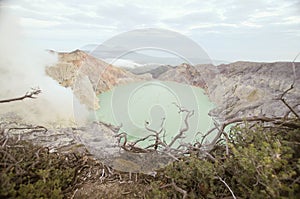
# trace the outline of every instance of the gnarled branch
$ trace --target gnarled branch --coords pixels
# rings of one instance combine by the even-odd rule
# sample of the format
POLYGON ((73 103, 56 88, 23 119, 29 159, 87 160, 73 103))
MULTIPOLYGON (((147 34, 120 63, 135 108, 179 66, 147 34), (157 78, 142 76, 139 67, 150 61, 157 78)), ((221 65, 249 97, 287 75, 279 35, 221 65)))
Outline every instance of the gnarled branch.
POLYGON ((26 94, 20 97, 12 98, 10 99, 0 100, 0 103, 6 103, 14 101, 19 101, 23 100, 27 98, 36 99, 36 96, 42 92, 39 88, 35 88, 37 89, 33 89, 30 91, 26 92, 26 94))
POLYGON ((284 91, 280 96, 279 98, 292 113, 299 119, 300 119, 300 117, 298 113, 287 103, 284 97, 286 94, 294 88, 294 85, 296 81, 296 71, 295 62, 297 58, 300 54, 299 52, 297 56, 296 56, 292 62, 293 72, 293 79, 292 83, 289 88, 284 91))

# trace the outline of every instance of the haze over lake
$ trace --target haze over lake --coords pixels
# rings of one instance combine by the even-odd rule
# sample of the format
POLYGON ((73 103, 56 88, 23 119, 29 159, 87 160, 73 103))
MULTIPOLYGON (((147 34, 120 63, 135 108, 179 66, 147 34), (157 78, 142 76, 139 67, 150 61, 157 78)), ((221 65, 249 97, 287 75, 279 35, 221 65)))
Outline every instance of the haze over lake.
POLYGON ((123 125, 121 130, 127 133, 132 138, 139 138, 144 137, 150 133, 145 128, 145 122, 149 123, 149 127, 158 131, 164 117, 165 119, 165 127, 166 131, 165 138, 167 142, 170 138, 177 134, 181 128, 185 126, 184 121, 186 113, 179 114, 179 110, 176 104, 189 110, 194 110, 195 114, 189 119, 190 128, 186 135, 185 141, 193 141, 198 138, 201 139, 201 133, 204 133, 212 127, 212 118, 208 116, 209 110, 213 108, 213 104, 205 94, 203 89, 173 82, 149 81, 145 82, 133 83, 116 87, 109 91, 99 94, 100 108, 96 113, 96 120, 116 125, 123 125), (196 139, 195 135, 197 132, 201 132, 196 139))

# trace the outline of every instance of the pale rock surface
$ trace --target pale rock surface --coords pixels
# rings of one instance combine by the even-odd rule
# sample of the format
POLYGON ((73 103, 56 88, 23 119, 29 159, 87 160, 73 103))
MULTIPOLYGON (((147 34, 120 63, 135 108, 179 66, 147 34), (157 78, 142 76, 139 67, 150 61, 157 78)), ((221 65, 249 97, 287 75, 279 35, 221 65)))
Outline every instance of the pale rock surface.
MULTIPOLYGON (((208 87, 208 94, 211 100, 217 105, 216 109, 212 110, 210 114, 222 120, 249 116, 261 116, 263 115, 271 117, 276 116, 284 116, 289 110, 278 98, 285 90, 289 88, 293 81, 293 70, 292 63, 284 62, 266 63, 244 62, 237 62, 230 64, 224 64, 216 67, 217 70, 213 72, 206 67, 199 66, 197 68, 203 77, 209 77, 214 73, 214 78, 206 78, 205 82, 208 87)), ((299 105, 300 99, 300 63, 295 63, 296 72, 296 76, 294 88, 284 97, 290 105, 299 113, 300 109, 299 105)))
MULTIPOLYGON (((58 61, 55 65, 46 67, 46 74, 53 78, 61 85, 65 87, 70 87, 74 90, 77 90, 74 93, 81 103, 85 104, 90 108, 95 109, 100 108, 94 104, 98 104, 97 100, 94 96, 111 89, 118 85, 125 84, 133 82, 149 80, 151 79, 151 75, 147 74, 143 75, 135 75, 121 68, 116 67, 103 61, 96 58, 80 50, 78 50, 68 53, 57 53, 58 57, 58 61), (86 81, 89 81, 95 94, 91 94, 90 98, 94 99, 94 101, 88 100, 87 95, 89 94, 85 91, 89 82, 86 81)), ((91 89, 89 85, 87 91, 90 93, 91 89)))

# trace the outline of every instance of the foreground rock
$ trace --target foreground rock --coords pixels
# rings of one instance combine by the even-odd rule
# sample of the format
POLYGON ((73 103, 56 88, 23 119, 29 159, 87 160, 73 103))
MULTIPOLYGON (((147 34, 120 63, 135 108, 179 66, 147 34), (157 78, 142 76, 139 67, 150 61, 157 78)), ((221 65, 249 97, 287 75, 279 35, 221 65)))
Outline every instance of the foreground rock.
POLYGON ((174 160, 173 158, 168 155, 157 152, 145 153, 135 153, 123 150, 119 145, 116 136, 115 136, 118 131, 118 128, 114 126, 99 122, 89 124, 83 127, 53 128, 48 128, 41 126, 28 125, 28 124, 13 122, 0 118, 2 122, 0 122, 0 131, 2 136, 8 139, 15 138, 18 140, 25 140, 35 145, 46 147, 50 153, 56 152, 63 153, 73 153, 86 154, 88 149, 89 153, 109 167, 118 171, 134 173, 141 173, 149 175, 155 175, 157 170, 163 168, 174 160))

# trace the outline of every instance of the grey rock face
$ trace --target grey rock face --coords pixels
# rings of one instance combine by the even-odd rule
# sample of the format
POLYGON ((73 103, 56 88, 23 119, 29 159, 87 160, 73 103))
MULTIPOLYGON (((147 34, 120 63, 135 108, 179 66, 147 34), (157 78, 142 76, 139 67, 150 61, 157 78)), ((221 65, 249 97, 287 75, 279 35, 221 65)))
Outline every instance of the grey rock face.
MULTIPOLYGON (((236 117, 257 116, 263 114, 270 117, 277 116, 283 116, 289 112, 289 109, 277 98, 292 85, 294 75, 292 63, 286 62, 266 63, 244 62, 237 62, 230 64, 225 64, 217 66, 215 71, 211 70, 207 67, 198 66, 198 71, 206 78, 205 81, 208 88, 208 94, 210 98, 218 107, 210 112, 211 115, 220 119, 220 120, 236 118, 236 117)), ((298 105, 300 101, 300 63, 295 63, 295 68, 296 76, 294 88, 284 96, 286 100, 297 112, 300 112, 300 108, 298 105)))
MULTIPOLYGON (((282 93, 290 87, 294 79, 294 74, 292 62, 259 63, 253 62, 236 62, 229 64, 224 64, 217 66, 209 64, 192 66, 188 64, 183 64, 179 66, 170 68, 157 76, 157 79, 164 81, 173 81, 199 87, 205 89, 209 97, 215 104, 216 108, 210 111, 210 115, 221 121, 240 117, 257 116, 263 115, 271 117, 276 117, 283 116, 289 112, 288 107, 283 104, 283 102, 278 99, 282 93)), ((300 106, 297 105, 300 103, 300 63, 295 63, 295 75, 296 75, 294 87, 291 91, 286 94, 285 98, 289 105, 293 107, 295 111, 300 112, 300 106)))
MULTIPOLYGON (((209 64, 205 64, 193 66, 188 64, 182 64, 176 67, 163 66, 146 72, 152 74, 153 79, 157 79, 163 81, 173 81, 203 88, 206 92, 211 100, 215 103, 216 108, 211 111, 210 115, 220 120, 220 121, 239 117, 256 116, 263 114, 270 117, 277 116, 283 116, 289 112, 289 109, 278 99, 283 92, 291 86, 294 74, 293 67, 291 62, 261 63, 255 62, 237 62, 229 64, 223 64, 216 66, 209 64)), ((298 61, 295 65, 296 80, 293 89, 284 96, 286 100, 296 111, 300 112, 300 106, 297 105, 300 103, 300 64, 298 61)))

